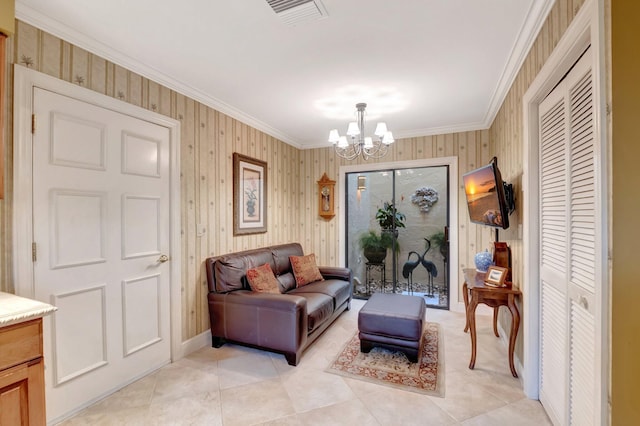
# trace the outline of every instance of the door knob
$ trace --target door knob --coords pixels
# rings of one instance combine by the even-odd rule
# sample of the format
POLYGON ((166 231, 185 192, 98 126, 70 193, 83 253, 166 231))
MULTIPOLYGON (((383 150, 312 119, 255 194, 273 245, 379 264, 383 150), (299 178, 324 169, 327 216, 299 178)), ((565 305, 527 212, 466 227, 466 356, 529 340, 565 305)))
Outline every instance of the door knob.
POLYGON ((169 259, 169 257, 168 256, 163 254, 164 255, 162 255, 158 258, 158 262, 160 263, 164 263, 168 261, 169 259))

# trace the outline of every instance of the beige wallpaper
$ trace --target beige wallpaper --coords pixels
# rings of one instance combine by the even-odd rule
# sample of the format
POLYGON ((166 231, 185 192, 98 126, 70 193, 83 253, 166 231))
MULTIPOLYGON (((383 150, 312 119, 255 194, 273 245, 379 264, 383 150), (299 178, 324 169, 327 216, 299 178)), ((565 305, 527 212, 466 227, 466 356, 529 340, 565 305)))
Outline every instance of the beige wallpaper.
MULTIPOLYGON (((323 265, 338 265, 339 240, 337 218, 328 221, 317 216, 317 181, 325 171, 330 178, 337 180, 340 166, 348 163, 337 158, 331 149, 299 150, 208 107, 24 23, 16 21, 16 35, 9 40, 9 63, 17 63, 176 119, 181 120, 181 188, 183 272, 182 283, 183 340, 207 330, 208 326, 205 277, 202 268, 202 260, 210 255, 290 241, 300 241, 306 252, 315 252, 323 265), (232 237, 232 153, 237 152, 267 161, 269 169, 269 221, 267 234, 232 237), (196 225, 202 223, 208 227, 204 237, 196 237, 196 225)), ((514 183, 517 195, 521 189, 522 162, 521 97, 573 17, 582 0, 558 0, 490 130, 414 138, 399 140, 384 161, 398 161, 453 156, 459 157, 459 175, 487 163, 495 152, 498 157, 504 179, 514 183)), ((11 213, 12 149, 9 143, 6 152, 6 198, 0 201, 0 234, 3 243, 0 249, 0 275, 3 290, 12 291, 11 213)), ((490 229, 469 223, 465 204, 458 205, 459 227, 460 267, 473 266, 473 254, 490 245, 494 235, 490 229)), ((522 276, 522 245, 517 233, 517 226, 523 219, 516 212, 511 230, 501 232, 501 240, 507 239, 513 250, 515 280, 522 276)), ((7 140, 11 141, 11 93, 7 93, 7 140)), ((8 72, 8 87, 12 87, 12 73, 8 72)), ((517 207, 521 209, 521 196, 517 207)), ((463 200, 463 189, 459 188, 463 200)))
MULTIPOLYGON (((522 100, 524 95, 585 0, 557 0, 516 78, 490 129, 490 135, 493 151, 499 159, 499 166, 504 180, 513 183, 516 196, 516 211, 513 220, 513 224, 521 224, 527 219, 522 217, 522 181, 524 154, 523 149, 523 107, 522 100)), ((523 248, 522 239, 517 226, 513 226, 501 234, 501 240, 505 240, 511 248, 513 260, 513 273, 514 283, 520 282, 523 275, 523 248)), ((510 328, 510 316, 504 313, 500 317, 501 324, 506 331, 510 328)), ((522 359, 522 333, 519 334, 516 349, 517 356, 522 359)))

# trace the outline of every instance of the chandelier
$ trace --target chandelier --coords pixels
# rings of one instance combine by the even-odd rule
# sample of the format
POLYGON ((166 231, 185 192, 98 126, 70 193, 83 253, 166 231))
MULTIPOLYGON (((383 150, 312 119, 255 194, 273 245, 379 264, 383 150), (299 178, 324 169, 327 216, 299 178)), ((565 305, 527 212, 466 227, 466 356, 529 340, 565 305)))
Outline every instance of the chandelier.
POLYGON ((386 155, 390 144, 394 142, 392 132, 387 130, 385 122, 378 122, 374 134, 376 138, 364 136, 364 116, 367 103, 357 103, 356 110, 357 121, 348 123, 347 136, 340 136, 337 129, 330 130, 328 141, 334 144, 334 148, 337 155, 348 160, 353 160, 362 154, 364 160, 380 158, 386 155), (351 140, 346 139, 348 135, 351 140))

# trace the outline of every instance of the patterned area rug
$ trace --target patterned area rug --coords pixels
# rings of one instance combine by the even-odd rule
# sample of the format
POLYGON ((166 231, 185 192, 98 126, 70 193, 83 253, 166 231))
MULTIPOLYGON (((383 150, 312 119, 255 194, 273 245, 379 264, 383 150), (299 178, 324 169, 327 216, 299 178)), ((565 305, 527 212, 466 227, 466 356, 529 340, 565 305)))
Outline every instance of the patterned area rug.
POLYGON ((360 342, 357 333, 352 337, 326 371, 331 373, 414 392, 443 397, 444 393, 444 374, 442 333, 438 324, 427 322, 424 327, 424 333, 419 362, 411 363, 403 353, 375 347, 367 354, 360 352, 360 342))

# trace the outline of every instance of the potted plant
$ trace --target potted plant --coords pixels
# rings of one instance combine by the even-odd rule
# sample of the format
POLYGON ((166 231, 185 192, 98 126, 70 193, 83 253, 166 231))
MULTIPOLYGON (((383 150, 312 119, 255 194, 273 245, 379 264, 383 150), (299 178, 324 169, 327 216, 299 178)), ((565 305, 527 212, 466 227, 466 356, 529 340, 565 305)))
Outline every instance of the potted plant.
POLYGON ((447 262, 448 256, 448 250, 449 242, 446 240, 444 231, 440 231, 428 237, 428 239, 433 247, 438 247, 440 253, 443 257, 444 261, 447 262))
POLYGON ((393 246, 393 238, 390 234, 386 233, 377 234, 375 231, 371 230, 370 231, 361 235, 359 240, 360 245, 364 252, 364 255, 370 263, 382 263, 386 257, 387 249, 393 246))
POLYGON ((378 209, 375 217, 383 231, 395 229, 397 233, 397 228, 404 228, 405 226, 404 221, 406 220, 406 216, 402 213, 396 210, 393 203, 384 202, 383 207, 378 209))

